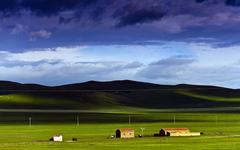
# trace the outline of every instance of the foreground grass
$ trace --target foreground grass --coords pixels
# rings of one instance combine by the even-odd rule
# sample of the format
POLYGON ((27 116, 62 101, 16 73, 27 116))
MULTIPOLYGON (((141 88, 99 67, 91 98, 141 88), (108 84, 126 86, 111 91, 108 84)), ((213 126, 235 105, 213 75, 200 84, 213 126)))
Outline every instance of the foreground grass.
POLYGON ((82 123, 82 121, 78 127, 74 122, 70 123, 54 123, 44 122, 34 123, 31 127, 26 124, 22 124, 14 125, 13 123, 3 124, 0 125, 0 150, 6 150, 16 149, 21 150, 35 150, 52 149, 56 150, 63 149, 69 149, 73 150, 81 149, 96 150, 100 149, 109 150, 115 149, 118 150, 141 149, 153 150, 166 149, 170 150, 175 149, 181 150, 190 149, 200 150, 205 149, 240 149, 240 114, 211 114, 206 113, 202 114, 192 113, 181 113, 175 114, 177 119, 175 123, 165 119, 171 117, 172 113, 149 113, 136 119, 137 117, 133 118, 133 122, 131 124, 123 123, 116 121, 113 123, 97 123, 97 115, 95 115, 96 122, 88 123, 82 123), (160 129, 166 127, 187 127, 192 131, 204 132, 204 135, 200 137, 152 137, 153 133, 157 133, 160 129), (130 127, 135 129, 135 134, 137 135, 141 133, 140 128, 145 128, 144 134, 145 138, 123 139, 109 139, 110 135, 114 134, 115 130, 122 127, 130 127), (64 134, 64 142, 58 143, 49 142, 48 139, 55 134, 64 134), (73 138, 78 138, 78 142, 69 142, 73 138), (148 123, 143 121, 149 118, 148 123), (218 116, 216 121, 214 116, 218 116), (160 118, 162 119, 155 119, 160 118))
POLYGON ((139 149, 170 149, 192 149, 194 145, 194 149, 236 149, 240 148, 239 139, 240 141, 240 133, 239 124, 232 126, 232 124, 223 124, 215 125, 204 123, 205 124, 193 123, 188 123, 188 125, 183 123, 175 124, 175 125, 164 123, 154 123, 152 124, 139 124, 131 125, 131 127, 134 127, 137 133, 140 133, 140 127, 146 127, 145 135, 152 135, 152 133, 157 132, 160 127, 189 127, 193 131, 205 130, 205 135, 198 137, 166 137, 162 138, 158 137, 150 137, 130 139, 108 139, 107 137, 114 133, 115 129, 119 127, 124 127, 129 126, 125 124, 103 124, 99 125, 85 124, 79 126, 67 125, 41 125, 29 127, 23 126, 1 126, 0 149, 66 149, 132 149, 130 148, 139 149), (65 142, 60 143, 56 143, 48 142, 49 137, 55 134, 60 134, 58 133, 64 134, 65 142), (67 142, 73 137, 77 137, 79 140, 73 143, 67 142))

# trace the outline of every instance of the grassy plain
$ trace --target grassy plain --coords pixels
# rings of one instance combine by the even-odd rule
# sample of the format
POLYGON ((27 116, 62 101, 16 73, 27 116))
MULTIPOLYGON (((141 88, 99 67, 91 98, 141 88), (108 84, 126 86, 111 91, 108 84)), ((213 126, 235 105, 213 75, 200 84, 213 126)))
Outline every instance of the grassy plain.
POLYGON ((165 149, 170 150, 175 149, 182 150, 191 149, 200 150, 204 149, 208 150, 213 149, 240 149, 240 115, 237 113, 176 113, 145 112, 139 113, 131 114, 131 124, 128 124, 129 114, 121 113, 108 114, 94 113, 57 113, 53 114, 31 113, 1 113, 0 124, 0 150, 7 150, 16 149, 21 150, 25 149, 34 150, 55 149, 53 150, 66 149, 75 150, 79 149, 96 150, 110 150, 114 149, 119 150, 140 149, 153 150, 165 149), (197 131, 205 133, 200 137, 152 137, 153 133, 157 133, 160 129, 165 127, 187 127, 192 131, 197 131), (136 135, 140 134, 141 132, 140 128, 145 128, 144 133, 145 138, 123 139, 110 139, 109 137, 114 133, 116 129, 123 127, 130 127, 135 129, 136 135), (48 139, 55 134, 64 134, 64 142, 58 143, 49 142, 48 139), (28 126, 28 116, 32 116, 32 126, 28 126), (79 116, 80 123, 77 127, 75 115, 79 116), (75 142, 70 142, 73 137, 79 140, 75 142), (173 119, 174 115, 176 119, 175 124, 173 119))
POLYGON ((46 87, 38 85, 26 85, 8 82, 0 82, 0 115, 0 150, 59 150, 63 149, 76 150, 129 150, 133 149, 156 150, 162 149, 163 150, 219 150, 240 149, 240 94, 239 90, 228 89, 217 87, 198 86, 188 85, 166 86, 156 85, 131 81, 115 81, 113 82, 93 82, 55 87, 46 87), (195 132, 201 132, 204 134, 199 137, 153 137, 153 133, 158 133, 160 129, 167 127, 186 127, 195 132), (143 138, 125 139, 111 139, 110 136, 114 135, 115 129, 124 127, 130 127, 135 129, 135 135, 141 134, 141 128, 145 128, 143 138), (64 137, 64 142, 56 143, 48 141, 52 136, 61 133, 64 137), (72 138, 78 138, 76 142, 71 141, 72 138), (31 126, 29 126, 29 118, 31 118, 31 126), (79 125, 77 125, 77 117, 79 121, 79 125))

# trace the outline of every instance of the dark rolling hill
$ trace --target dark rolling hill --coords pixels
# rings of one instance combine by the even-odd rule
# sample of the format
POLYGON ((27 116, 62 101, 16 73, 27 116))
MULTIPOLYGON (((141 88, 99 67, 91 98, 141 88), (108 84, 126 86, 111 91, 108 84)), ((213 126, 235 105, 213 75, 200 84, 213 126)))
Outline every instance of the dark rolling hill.
POLYGON ((30 90, 48 90, 51 88, 49 87, 37 84, 23 84, 15 82, 7 81, 0 81, 0 89, 2 92, 7 91, 12 91, 16 90, 14 91, 30 90))
POLYGON ((149 108, 159 109, 160 108, 198 108, 221 107, 225 107, 240 106, 240 90, 231 89, 213 86, 203 86, 180 84, 182 85, 162 85, 126 80, 121 81, 99 82, 95 81, 91 81, 83 83, 73 84, 51 87, 34 84, 22 84, 14 82, 0 81, 0 108, 8 108, 15 109, 19 108, 50 109, 96 109, 103 108, 126 107, 149 108))

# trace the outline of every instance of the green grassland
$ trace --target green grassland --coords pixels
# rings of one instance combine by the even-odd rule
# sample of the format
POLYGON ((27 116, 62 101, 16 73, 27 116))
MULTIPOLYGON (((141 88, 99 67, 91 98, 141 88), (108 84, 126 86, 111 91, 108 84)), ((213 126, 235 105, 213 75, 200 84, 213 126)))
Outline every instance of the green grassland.
POLYGON ((48 115, 40 113, 13 113, 1 114, 1 116, 12 117, 6 120, 1 117, 0 122, 0 150, 18 149, 21 150, 27 149, 31 150, 54 149, 58 150, 61 149, 75 149, 102 150, 120 149, 118 150, 141 149, 147 149, 151 150, 164 149, 176 149, 180 150, 189 149, 194 149, 198 150, 207 149, 240 149, 240 115, 236 113, 161 113, 157 112, 153 113, 148 113, 133 113, 132 114, 116 113, 101 114, 99 113, 68 113, 48 114, 48 115), (157 133, 160 129, 165 127, 186 127, 193 131, 205 133, 199 137, 152 137, 153 133, 157 133), (110 139, 109 137, 114 134, 115 130, 122 127, 130 127, 135 129, 135 135, 141 134, 140 128, 145 128, 143 138, 125 139, 110 139), (49 141, 49 138, 56 134, 64 134, 64 142, 56 143, 49 141), (32 116, 32 126, 28 126, 28 116, 32 116), (76 115, 78 115, 80 120, 79 127, 76 123, 76 115), (75 142, 70 141, 73 137, 79 139, 75 142), (131 114, 131 124, 128 123, 128 118, 131 114), (176 119, 174 124, 173 115, 176 119))
POLYGON ((240 149, 240 94, 239 90, 228 89, 215 87, 184 85, 172 86, 164 86, 125 81, 103 83, 93 82, 56 87, 44 87, 37 85, 25 85, 5 83, 0 91, 0 149, 3 150, 40 150, 49 149, 58 150, 64 149, 77 150, 81 149, 85 150, 123 150, 136 149, 157 150, 161 149, 166 150, 180 150, 193 149, 197 150, 240 149), (192 131, 204 133, 199 137, 153 137, 153 133, 158 133, 160 129, 168 127, 187 127, 192 131), (135 129, 135 135, 141 134, 140 128, 145 128, 143 138, 123 139, 111 139, 110 136, 114 134, 115 130, 124 127, 130 127, 135 129), (64 142, 57 143, 48 141, 52 136, 58 134, 63 134, 64 138, 64 142), (71 141, 72 138, 79 138, 76 142, 71 141), (32 125, 28 126, 30 117, 32 125), (79 125, 76 124, 79 119, 79 125))
POLYGON ((0 95, 0 107, 3 106, 8 106, 12 108, 50 108, 54 109, 59 108, 83 109, 95 109, 107 107, 112 107, 116 106, 116 107, 120 105, 115 101, 115 97, 108 93, 100 92, 96 92, 89 94, 85 94, 83 97, 75 95, 71 97, 69 97, 65 95, 59 95, 58 93, 50 94, 46 92, 47 93, 16 93, 4 94, 0 95))
POLYGON ((184 108, 190 108, 227 107, 231 107, 240 106, 240 95, 234 95, 228 96, 202 93, 197 90, 174 90, 165 90, 145 91, 103 92, 89 92, 85 93, 69 92, 17 92, 4 94, 0 94, 0 108, 17 108, 48 109, 72 109, 91 110, 110 108, 117 109, 125 107, 138 108, 149 109, 184 108))

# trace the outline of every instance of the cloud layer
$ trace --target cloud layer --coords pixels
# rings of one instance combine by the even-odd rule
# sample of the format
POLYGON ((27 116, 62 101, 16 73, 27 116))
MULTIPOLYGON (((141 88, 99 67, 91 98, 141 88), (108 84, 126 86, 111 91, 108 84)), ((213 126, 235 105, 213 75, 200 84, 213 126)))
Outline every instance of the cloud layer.
POLYGON ((141 0, 140 4, 138 0, 45 0, 2 0, 0 3, 0 17, 1 15, 0 26, 1 32, 0 40, 4 41, 15 42, 15 46, 8 44, 0 44, 0 48, 13 50, 19 48, 26 49, 40 47, 54 47, 70 45, 89 44, 129 44, 140 43, 144 44, 147 41, 166 40, 179 41, 194 40, 198 38, 210 38, 214 39, 219 43, 215 46, 226 46, 237 45, 240 43, 238 36, 240 21, 239 12, 240 14, 239 0, 176 0, 172 1, 166 0, 141 0))
POLYGON ((0 79, 24 82, 34 82, 53 85, 91 80, 105 80, 128 79, 170 84, 184 83, 201 84, 211 84, 232 87, 240 87, 238 79, 240 75, 239 69, 240 55, 239 49, 240 40, 239 36, 240 14, 240 0, 140 0, 94 0, 0 0, 0 36, 0 79))
POLYGON ((48 85, 55 85, 96 80, 103 81, 125 79, 136 80, 164 84, 178 84, 182 83, 197 84, 206 84, 224 86, 234 88, 239 87, 239 80, 240 70, 239 66, 240 62, 240 57, 239 46, 227 48, 215 48, 210 45, 195 43, 166 43, 160 46, 142 46, 136 45, 131 47, 118 45, 112 46, 86 46, 64 47, 28 50, 23 52, 15 53, 4 51, 0 52, 1 59, 0 62, 0 78, 3 80, 9 80, 30 83, 38 83, 48 85), (98 55, 96 49, 105 49, 109 55, 98 55), (171 49, 177 46, 185 49, 183 51, 176 49, 171 49), (229 54, 225 55, 224 51, 229 51, 229 54), (175 51, 171 53, 167 53, 168 50, 175 51), (234 52, 234 57, 230 54, 234 52), (168 46, 173 45, 172 48, 168 46))

